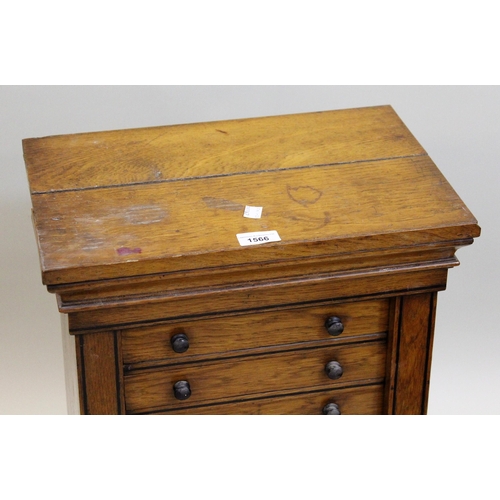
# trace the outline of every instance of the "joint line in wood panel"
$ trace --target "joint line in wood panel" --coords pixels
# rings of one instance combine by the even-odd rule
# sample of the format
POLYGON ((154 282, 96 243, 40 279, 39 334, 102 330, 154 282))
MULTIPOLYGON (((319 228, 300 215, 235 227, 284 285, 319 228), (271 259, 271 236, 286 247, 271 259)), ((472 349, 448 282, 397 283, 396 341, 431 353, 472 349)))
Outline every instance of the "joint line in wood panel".
POLYGON ((382 299, 400 295, 445 290, 445 283, 432 286, 427 286, 419 288, 396 290, 392 290, 388 292, 376 293, 361 295, 348 296, 335 300, 333 297, 316 300, 281 304, 270 306, 262 306, 246 309, 239 309, 224 311, 218 311, 207 313, 187 314, 179 316, 165 317, 152 320, 140 320, 127 323, 107 325, 101 325, 93 327, 70 328, 70 334, 75 335, 83 335, 113 329, 120 330, 134 328, 141 326, 153 326, 170 323, 174 323, 189 320, 195 320, 209 319, 215 317, 219 317, 239 315, 251 313, 265 312, 292 308, 296 309, 313 305, 331 304, 378 299, 382 299))
POLYGON ((86 374, 85 365, 85 361, 84 344, 85 340, 84 336, 80 336, 77 340, 79 342, 78 346, 79 350, 79 355, 81 363, 81 383, 82 385, 80 390, 83 395, 83 414, 89 414, 87 394, 86 374))
MULTIPOLYGON (((345 386, 325 389, 324 387, 317 389, 295 392, 288 392, 284 394, 278 395, 274 393, 270 394, 262 394, 258 396, 243 398, 240 397, 226 401, 221 401, 197 404, 190 406, 183 406, 182 410, 202 408, 212 406, 212 407, 221 406, 228 404, 241 403, 279 398, 284 398, 311 394, 324 393, 332 393, 335 391, 341 391, 348 389, 378 386, 384 381, 380 379, 373 379, 370 381, 362 381, 345 386)), ((176 410, 175 408, 158 407, 157 409, 141 412, 128 412, 129 414, 140 415, 149 415, 161 412, 174 414, 176 410)))
MULTIPOLYGON (((65 283, 63 284, 51 284, 47 285, 48 292, 57 294, 87 286, 102 285, 104 286, 135 282, 139 283, 154 280, 160 280, 166 277, 181 277, 186 274, 211 273, 215 271, 252 270, 253 267, 258 268, 278 264, 285 265, 306 263, 311 257, 296 257, 288 259, 282 259, 261 261, 252 263, 251 267, 247 264, 240 264, 198 267, 194 269, 157 272, 149 274, 140 274, 123 277, 107 278, 103 283, 103 279, 96 279, 65 283)), ((466 238, 462 239, 435 243, 426 243, 406 245, 401 245, 397 247, 380 247, 376 252, 395 251, 405 251, 408 249, 425 250, 437 247, 459 247, 469 245, 473 243, 473 238, 466 238)), ((434 262, 443 264, 443 267, 454 267, 460 264, 455 255, 433 260, 418 262, 422 264, 434 262)), ((325 260, 335 258, 341 258, 352 253, 349 252, 342 252, 338 253, 317 255, 320 260, 325 260)), ((65 307, 65 303, 61 296, 56 297, 61 310, 65 307)), ((374 250, 358 250, 355 255, 360 255, 370 252, 374 250)), ((358 270, 352 272, 359 272, 358 270)))
MULTIPOLYGON (((399 366, 400 345, 401 333, 402 322, 402 318, 404 307, 404 301, 405 303, 404 297, 401 297, 399 305, 397 325, 397 346, 395 352, 395 366, 399 366)), ((393 391, 394 395, 393 401, 392 414, 396 413, 397 404, 398 384, 398 377, 396 372, 396 376, 394 382, 394 387, 393 391)))
POLYGON ((212 363, 218 363, 222 360, 229 361, 259 357, 271 356, 274 354, 285 353, 304 352, 325 349, 344 348, 342 347, 351 346, 355 348, 366 344, 370 345, 387 342, 387 332, 379 332, 358 337, 353 337, 348 341, 340 341, 340 339, 335 339, 319 344, 316 341, 314 345, 304 345, 304 343, 299 343, 288 345, 278 345, 253 350, 247 349, 239 352, 235 351, 222 357, 216 356, 191 360, 182 359, 176 360, 158 360, 159 362, 153 365, 146 365, 139 363, 129 363, 124 366, 131 367, 125 371, 124 376, 167 368, 170 368, 184 365, 188 363, 195 363, 200 365, 212 363))
POLYGON ((390 308, 387 341, 388 350, 387 355, 387 360, 386 383, 384 401, 385 414, 394 414, 395 379, 396 381, 396 365, 399 331, 399 323, 401 307, 401 296, 396 296, 391 299, 390 308))
POLYGON ((430 294, 430 304, 428 322, 428 332, 426 348, 427 354, 425 364, 425 376, 422 389, 423 398, 422 403, 422 414, 427 414, 427 409, 431 363, 433 342, 434 328, 435 317, 437 302, 437 292, 435 292, 430 294))
POLYGON ((267 173, 281 171, 287 171, 347 165, 362 163, 376 162, 425 156, 429 155, 426 153, 416 153, 418 154, 387 157, 341 162, 299 166, 270 169, 266 169, 229 173, 214 174, 210 175, 186 177, 182 177, 171 179, 167 179, 127 183, 121 184, 114 184, 99 186, 93 186, 78 188, 57 189, 46 191, 32 191, 31 195, 39 195, 92 190, 120 188, 126 186, 132 186, 158 184, 177 182, 183 182, 211 178, 216 178, 267 173))
POLYGON ((117 411, 117 415, 122 413, 121 409, 122 405, 121 390, 122 385, 120 376, 121 370, 121 366, 119 356, 118 336, 118 332, 114 331, 113 334, 114 351, 115 365, 115 379, 116 389, 117 411))

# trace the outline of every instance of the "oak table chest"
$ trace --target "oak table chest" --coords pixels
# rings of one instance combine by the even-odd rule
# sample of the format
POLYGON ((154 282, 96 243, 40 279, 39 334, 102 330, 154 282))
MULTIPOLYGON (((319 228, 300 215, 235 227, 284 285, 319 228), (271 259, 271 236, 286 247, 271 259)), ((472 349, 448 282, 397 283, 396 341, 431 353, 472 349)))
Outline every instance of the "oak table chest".
POLYGON ((437 291, 445 290, 448 269, 458 264, 455 251, 481 234, 476 220, 390 106, 358 109, 36 138, 23 140, 43 282, 57 296, 59 308, 68 322, 64 337, 68 395, 71 412, 92 414, 426 414, 437 291))

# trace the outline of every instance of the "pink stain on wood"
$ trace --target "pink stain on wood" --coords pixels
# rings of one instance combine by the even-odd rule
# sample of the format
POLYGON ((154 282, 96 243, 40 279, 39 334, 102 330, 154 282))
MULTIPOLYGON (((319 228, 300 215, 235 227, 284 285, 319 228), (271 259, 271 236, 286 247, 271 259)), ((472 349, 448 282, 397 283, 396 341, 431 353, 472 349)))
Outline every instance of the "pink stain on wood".
POLYGON ((142 249, 140 248, 133 248, 125 247, 121 247, 117 249, 116 250, 116 251, 120 256, 134 254, 138 254, 142 252, 142 249))

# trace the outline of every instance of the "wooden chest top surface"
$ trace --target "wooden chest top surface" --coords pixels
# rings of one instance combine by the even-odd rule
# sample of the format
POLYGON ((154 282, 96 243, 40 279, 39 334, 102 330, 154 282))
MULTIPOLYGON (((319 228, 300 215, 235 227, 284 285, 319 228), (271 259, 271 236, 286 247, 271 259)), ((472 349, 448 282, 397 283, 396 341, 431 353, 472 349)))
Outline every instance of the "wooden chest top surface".
POLYGON ((25 139, 23 147, 32 197, 34 225, 38 241, 44 283, 50 285, 215 267, 238 265, 420 245, 471 239, 480 233, 476 220, 390 106, 294 115, 25 139), (276 230, 282 241, 241 248, 235 234, 276 230), (242 214, 246 205, 263 207, 261 219, 246 219, 242 214))

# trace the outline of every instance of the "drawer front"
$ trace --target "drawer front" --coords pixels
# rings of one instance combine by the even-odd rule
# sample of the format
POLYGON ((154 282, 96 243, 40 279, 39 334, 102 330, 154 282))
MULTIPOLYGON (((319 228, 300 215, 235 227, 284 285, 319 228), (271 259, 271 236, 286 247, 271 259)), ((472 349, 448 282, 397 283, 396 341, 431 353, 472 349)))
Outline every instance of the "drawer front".
POLYGON ((367 301, 302 308, 200 320, 155 327, 146 327, 122 331, 122 345, 123 361, 127 366, 142 363, 155 364, 169 362, 190 361, 201 357, 245 350, 308 342, 329 341, 337 339, 349 339, 360 335, 387 332, 389 304, 388 300, 367 301), (325 321, 332 316, 340 317, 345 330, 338 336, 329 335, 325 327, 325 321), (187 336, 189 347, 184 353, 178 353, 173 350, 171 338, 180 334, 187 336))
POLYGON ((271 395, 283 391, 304 390, 316 388, 331 388, 355 384, 359 381, 382 381, 385 374, 386 342, 371 342, 354 345, 306 349, 270 355, 250 356, 210 362, 189 363, 162 368, 133 372, 125 377, 125 396, 127 412, 131 413, 173 408, 180 408, 217 401, 222 402, 237 398, 258 395, 271 395), (179 400, 175 397, 173 387, 178 381, 188 381, 191 393, 189 399, 179 400), (341 366, 343 373, 339 378, 332 379, 327 376, 325 366, 334 360, 341 366))
POLYGON ((201 415, 317 415, 323 414, 323 409, 330 403, 336 404, 341 415, 381 415, 383 408, 384 385, 375 385, 310 393, 288 396, 266 398, 232 403, 186 408, 181 408, 161 413, 168 414, 201 415))

